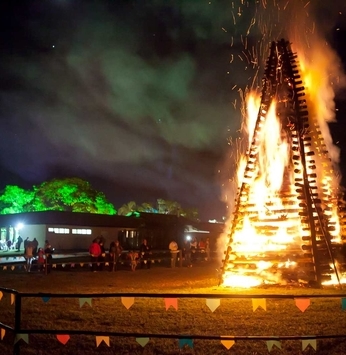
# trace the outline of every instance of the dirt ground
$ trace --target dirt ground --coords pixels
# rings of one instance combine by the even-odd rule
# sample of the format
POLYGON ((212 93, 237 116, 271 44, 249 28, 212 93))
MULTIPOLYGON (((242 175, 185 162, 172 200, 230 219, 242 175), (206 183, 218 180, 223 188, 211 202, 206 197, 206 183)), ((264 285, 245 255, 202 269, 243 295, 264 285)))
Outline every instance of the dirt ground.
MULTIPOLYGON (((272 287, 247 290, 224 288, 218 285, 219 267, 217 263, 199 262, 191 268, 178 268, 172 269, 162 264, 155 264, 149 269, 139 269, 133 272, 126 268, 116 272, 103 271, 94 273, 86 269, 64 270, 54 270, 48 276, 37 272, 29 273, 7 270, 0 273, 0 286, 23 292, 37 293, 36 298, 27 298, 23 300, 21 325, 23 329, 51 330, 51 334, 29 334, 29 345, 20 339, 20 354, 47 354, 51 355, 66 354, 76 355, 103 354, 214 354, 268 354, 266 340, 237 340, 229 351, 217 337, 222 336, 292 336, 338 334, 341 338, 333 339, 317 340, 317 353, 310 345, 302 352, 302 340, 281 340, 281 349, 273 347, 270 354, 346 354, 346 318, 341 306, 340 298, 328 298, 328 295, 340 294, 340 290, 334 289, 329 290, 295 289, 288 287, 276 288, 272 287), (47 297, 42 293, 75 294, 153 293, 159 296, 155 298, 135 296, 133 305, 128 309, 122 303, 121 298, 116 296, 101 298, 89 294, 91 305, 87 303, 80 306, 78 298, 64 298, 47 297), (301 312, 295 305, 292 295, 307 295, 322 294, 327 297, 320 299, 311 299, 311 304, 305 312, 301 312), (222 298, 213 313, 207 303, 207 296, 220 295, 238 295, 246 298, 226 299, 222 298), (110 336, 110 347, 103 343, 96 347, 95 334, 108 334, 108 332, 131 333, 131 336, 110 336), (262 295, 267 298, 266 311, 259 307, 254 313, 250 295, 262 295), (197 297, 177 299, 177 310, 172 306, 166 309, 169 295, 161 296, 163 294, 186 294, 197 297), (152 334, 147 344, 143 347, 138 343, 136 334, 152 334), (70 338, 64 346, 57 339, 57 333, 61 335, 70 334, 70 338), (188 337, 192 342, 182 347, 180 336, 188 337), (271 299, 269 295, 287 295, 287 299, 271 299), (171 337, 155 338, 155 334, 171 335, 171 337), (74 334, 76 330, 84 331, 86 335, 74 334), (204 336, 215 336, 215 339, 203 339, 204 336)), ((0 305, 0 322, 14 326, 14 307, 11 303, 10 295, 4 293, 0 305)), ((12 354, 14 336, 7 330, 4 339, 0 343, 0 355, 12 354)))

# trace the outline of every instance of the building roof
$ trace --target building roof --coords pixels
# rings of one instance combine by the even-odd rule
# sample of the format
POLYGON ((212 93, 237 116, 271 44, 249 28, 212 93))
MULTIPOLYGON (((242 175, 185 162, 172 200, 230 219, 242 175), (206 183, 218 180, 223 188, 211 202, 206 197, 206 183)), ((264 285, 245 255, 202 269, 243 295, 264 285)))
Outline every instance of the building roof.
POLYGON ((41 225, 64 225, 85 226, 96 227, 100 226, 105 227, 130 228, 138 228, 144 223, 143 219, 136 217, 129 217, 114 215, 110 215, 74 212, 56 211, 44 211, 42 212, 34 212, 0 215, 0 227, 10 226, 15 226, 20 223, 28 225, 41 225))

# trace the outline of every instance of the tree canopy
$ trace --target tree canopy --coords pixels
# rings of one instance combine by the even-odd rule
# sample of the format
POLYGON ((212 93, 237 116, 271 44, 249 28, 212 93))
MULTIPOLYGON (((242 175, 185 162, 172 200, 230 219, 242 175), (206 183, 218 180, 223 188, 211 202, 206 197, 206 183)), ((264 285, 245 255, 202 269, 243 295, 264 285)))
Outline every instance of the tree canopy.
POLYGON ((73 178, 55 179, 44 182, 37 186, 33 186, 32 190, 26 190, 19 187, 10 185, 5 188, 0 198, 0 213, 3 214, 24 212, 53 210, 60 211, 82 212, 104 214, 116 214, 116 211, 112 203, 108 202, 104 194, 96 190, 87 181, 74 177, 73 178))
POLYGON ((198 210, 195 208, 182 208, 178 202, 174 201, 167 200, 161 199, 157 199, 157 207, 154 207, 154 205, 146 202, 139 205, 134 201, 131 201, 125 204, 118 209, 118 214, 123 216, 129 215, 134 212, 158 213, 159 214, 171 214, 185 217, 192 220, 199 220, 198 210))
POLYGON ((134 201, 130 201, 119 208, 118 214, 113 204, 108 201, 103 193, 94 189, 88 181, 75 177, 70 178, 54 179, 44 182, 27 190, 15 185, 7 185, 4 190, 0 193, 0 214, 6 214, 26 212, 31 212, 46 211, 51 210, 115 215, 116 214, 126 216, 138 212, 166 214, 171 214, 188 218, 194 220, 199 220, 198 215, 198 210, 195 208, 182 208, 179 202, 161 199, 157 199, 156 205, 148 202, 138 204, 134 201))

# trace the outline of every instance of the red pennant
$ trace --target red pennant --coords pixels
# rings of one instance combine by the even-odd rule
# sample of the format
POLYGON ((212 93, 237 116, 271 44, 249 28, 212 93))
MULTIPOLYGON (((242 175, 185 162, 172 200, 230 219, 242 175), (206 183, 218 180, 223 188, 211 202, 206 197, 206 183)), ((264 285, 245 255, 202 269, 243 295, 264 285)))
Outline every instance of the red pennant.
POLYGON ((70 337, 69 335, 56 335, 57 338, 59 342, 63 344, 63 345, 67 345, 65 344, 69 341, 70 337))

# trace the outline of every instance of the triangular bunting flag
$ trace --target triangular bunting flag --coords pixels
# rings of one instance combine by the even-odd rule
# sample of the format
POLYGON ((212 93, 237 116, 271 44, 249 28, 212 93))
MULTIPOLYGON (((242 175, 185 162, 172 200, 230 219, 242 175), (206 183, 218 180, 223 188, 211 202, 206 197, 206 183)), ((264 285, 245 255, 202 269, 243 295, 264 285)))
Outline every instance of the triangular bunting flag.
POLYGON ((73 264, 72 262, 70 266, 72 267, 70 268, 72 268, 76 267, 75 266, 74 262, 73 264))
POLYGON ((15 266, 13 264, 11 267, 12 272, 15 268, 15 266))
POLYGON ((265 298, 261 299, 263 298, 253 298, 252 301, 253 309, 253 313, 258 307, 262 307, 266 312, 266 300, 265 298))
POLYGON ((109 266, 109 263, 107 262, 105 262, 105 266, 109 266))
POLYGON ((3 293, 4 292, 0 291, 0 301, 3 297, 3 293))
POLYGON ((220 305, 220 299, 206 299, 206 304, 211 311, 212 312, 214 312, 220 305))
POLYGON ((128 309, 134 304, 134 297, 121 297, 121 301, 124 306, 128 309))
POLYGON ((178 302, 177 298, 167 298, 163 299, 165 300, 165 306, 167 311, 170 307, 171 306, 177 310, 178 308, 178 302))
POLYGON ((66 345, 66 344, 70 339, 70 335, 62 334, 57 334, 56 336, 58 341, 64 345, 66 345))
POLYGON ((152 260, 151 263, 154 264, 155 264, 155 260, 152 260))
POLYGON ((276 340, 270 340, 266 342, 268 350, 268 352, 272 352, 271 351, 273 347, 274 346, 275 346, 280 349, 281 349, 281 345, 280 341, 276 340))
POLYGON ((3 270, 7 270, 7 266, 3 266, 3 270))
POLYGON ((54 264, 53 263, 52 268, 56 268, 57 266, 58 265, 54 264))
POLYGON ((221 344, 228 350, 235 344, 235 341, 234 340, 224 339, 225 340, 221 340, 221 344))
POLYGON ((139 337, 141 338, 136 338, 136 342, 142 346, 142 347, 146 347, 145 346, 149 341, 150 339, 147 337, 139 337))
POLYGON ((110 346, 110 340, 109 336, 96 336, 96 344, 97 348, 103 341, 109 348, 110 346))
POLYGON ((50 297, 42 297, 42 299, 46 304, 50 299, 50 297))
POLYGON ((90 298, 79 298, 79 304, 81 308, 85 303, 86 303, 90 305, 92 308, 92 299, 90 298))
POLYGON ((0 340, 3 340, 5 336, 6 332, 6 330, 2 328, 0 330, 0 340))
POLYGON ((341 300, 342 306, 342 310, 345 310, 346 308, 346 298, 342 298, 341 300))
POLYGON ((309 307, 310 303, 310 299, 308 298, 296 298, 295 301, 296 305, 301 311, 302 312, 303 312, 309 307))
POLYGON ((187 339, 183 338, 185 339, 179 339, 179 347, 180 349, 184 347, 185 345, 191 348, 192 350, 193 346, 193 339, 187 339))
POLYGON ((10 299, 10 304, 13 305, 15 301, 15 294, 12 294, 11 292, 10 299))
POLYGON ((62 268, 65 268, 66 265, 64 264, 62 264, 62 268))
POLYGON ((16 334, 14 342, 15 345, 19 340, 23 339, 22 340, 28 344, 29 344, 29 338, 28 334, 16 334))
POLYGON ((317 347, 317 343, 316 339, 303 339, 302 342, 302 351, 303 351, 310 345, 316 352, 317 347))
POLYGON ((83 267, 84 265, 84 263, 80 263, 80 266, 83 267))
POLYGON ((161 263, 161 259, 158 259, 158 262, 161 263))

